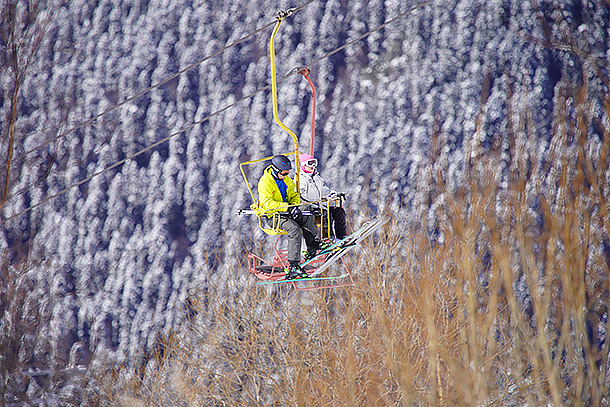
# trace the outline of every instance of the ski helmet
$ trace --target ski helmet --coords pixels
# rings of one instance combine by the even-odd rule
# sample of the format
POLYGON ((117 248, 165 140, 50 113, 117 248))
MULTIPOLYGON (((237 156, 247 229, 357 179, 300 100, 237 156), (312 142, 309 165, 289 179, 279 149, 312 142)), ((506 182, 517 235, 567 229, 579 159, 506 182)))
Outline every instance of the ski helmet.
POLYGON ((277 155, 272 158, 271 163, 271 167, 272 173, 277 179, 282 171, 288 171, 292 169, 291 163, 287 156, 281 155, 277 155))
POLYGON ((317 165, 317 161, 314 157, 309 154, 304 153, 299 155, 299 160, 301 164, 301 168, 303 171, 308 173, 315 172, 315 168, 314 171, 309 171, 304 167, 307 166, 316 167, 317 165))

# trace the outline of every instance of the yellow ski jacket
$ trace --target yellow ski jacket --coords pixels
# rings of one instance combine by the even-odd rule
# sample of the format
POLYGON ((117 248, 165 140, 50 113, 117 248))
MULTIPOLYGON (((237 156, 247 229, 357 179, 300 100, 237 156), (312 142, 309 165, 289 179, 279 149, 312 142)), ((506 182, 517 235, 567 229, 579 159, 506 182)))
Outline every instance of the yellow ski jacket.
POLYGON ((262 215, 270 216, 278 212, 286 212, 289 205, 296 205, 300 204, 300 197, 294 182, 290 177, 286 176, 283 181, 286 185, 286 201, 284 201, 276 181, 271 172, 271 165, 265 169, 263 174, 258 183, 258 193, 259 199, 257 207, 255 210, 259 216, 262 215))

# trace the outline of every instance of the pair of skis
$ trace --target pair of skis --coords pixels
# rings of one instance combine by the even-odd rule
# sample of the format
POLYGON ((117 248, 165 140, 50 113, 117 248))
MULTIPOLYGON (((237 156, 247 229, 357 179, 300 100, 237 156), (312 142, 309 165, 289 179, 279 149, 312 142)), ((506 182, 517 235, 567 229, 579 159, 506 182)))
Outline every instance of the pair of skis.
POLYGON ((388 216, 376 217, 366 222, 354 232, 343 239, 336 242, 330 246, 323 249, 313 257, 302 263, 301 268, 320 261, 320 259, 325 257, 324 261, 310 274, 310 278, 286 279, 271 281, 258 282, 259 285, 304 281, 326 280, 347 277, 343 274, 338 276, 328 277, 315 277, 326 270, 340 259, 346 254, 357 246, 357 244, 369 236, 390 220, 388 216))
POLYGON ((323 250, 314 257, 303 263, 302 266, 306 265, 325 255, 327 256, 325 260, 311 275, 312 277, 322 273, 342 257, 357 246, 357 244, 366 238, 390 220, 388 216, 378 218, 376 217, 364 223, 360 228, 350 235, 323 250))

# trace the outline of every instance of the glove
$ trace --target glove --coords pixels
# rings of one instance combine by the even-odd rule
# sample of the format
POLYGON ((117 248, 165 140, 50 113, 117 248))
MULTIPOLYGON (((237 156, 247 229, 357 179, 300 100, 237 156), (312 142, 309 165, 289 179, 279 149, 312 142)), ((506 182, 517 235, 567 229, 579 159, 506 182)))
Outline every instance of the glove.
POLYGON ((291 218, 295 220, 299 218, 302 214, 302 213, 298 206, 294 206, 289 209, 289 213, 291 218))
POLYGON ((338 195, 336 191, 332 190, 331 190, 328 195, 328 199, 330 199, 334 198, 338 195))

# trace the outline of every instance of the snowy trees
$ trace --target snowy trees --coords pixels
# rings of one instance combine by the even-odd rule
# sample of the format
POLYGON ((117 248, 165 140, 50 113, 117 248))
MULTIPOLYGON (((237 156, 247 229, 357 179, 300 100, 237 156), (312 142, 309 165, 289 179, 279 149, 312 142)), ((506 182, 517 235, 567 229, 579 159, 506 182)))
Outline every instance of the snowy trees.
MULTIPOLYGON (((70 0, 53 7, 60 21, 49 20, 48 31, 20 84, 18 104, 11 103, 15 82, 9 62, 8 25, 2 25, 2 118, 2 155, 12 143, 19 154, 31 152, 4 169, 2 180, 16 187, 2 209, 3 220, 99 172, 96 177, 23 215, 2 223, 0 247, 12 252, 18 239, 30 242, 29 252, 39 260, 28 273, 35 281, 57 276, 56 284, 43 285, 55 294, 48 304, 54 319, 51 335, 79 343, 79 349, 105 350, 115 358, 150 349, 158 330, 168 329, 182 318, 175 305, 193 288, 214 278, 234 278, 242 243, 256 227, 252 221, 233 214, 251 203, 237 164, 292 149, 291 139, 273 122, 269 90, 255 93, 269 84, 268 29, 162 84, 180 71, 272 21, 278 8, 294 7, 287 2, 193 2, 104 0, 97 3, 70 0), (205 263, 209 251, 231 259, 224 265, 205 263), (15 123, 20 137, 8 138, 10 123, 15 123), (256 95, 216 115, 244 96, 256 95), (110 166, 137 154, 135 158, 105 172, 110 166), (148 151, 142 151, 167 137, 164 143, 148 151)), ((609 54, 608 9, 603 1, 488 2, 453 0, 439 5, 433 2, 310 67, 318 93, 316 151, 322 170, 336 189, 351 193, 348 204, 355 214, 395 198, 396 209, 405 204, 414 223, 427 216, 427 227, 434 229, 443 218, 447 194, 462 189, 464 174, 490 157, 500 157, 491 180, 507 186, 513 176, 529 175, 528 194, 553 192, 561 172, 556 165, 564 157, 576 164, 579 149, 574 129, 562 129, 562 138, 552 139, 558 114, 577 122, 574 83, 586 83, 591 122, 586 126, 591 135, 582 149, 601 154, 608 120, 603 116, 609 54)), ((276 42, 278 77, 321 57, 413 6, 416 2, 361 0, 313 2, 284 22, 276 42)), ((279 84, 279 116, 300 137, 300 149, 308 149, 310 90, 299 75, 279 84)))

